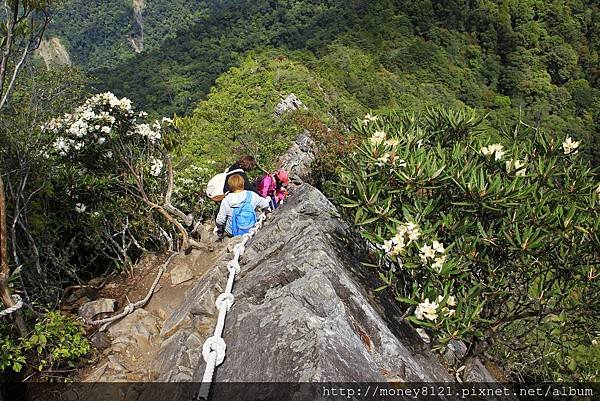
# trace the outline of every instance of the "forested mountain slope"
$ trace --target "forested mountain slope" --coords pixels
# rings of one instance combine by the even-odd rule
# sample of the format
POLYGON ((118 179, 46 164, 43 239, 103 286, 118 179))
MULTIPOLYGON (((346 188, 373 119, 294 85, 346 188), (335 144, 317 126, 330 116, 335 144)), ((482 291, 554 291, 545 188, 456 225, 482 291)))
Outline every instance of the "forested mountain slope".
POLYGON ((124 93, 150 110, 165 114, 188 111, 207 94, 217 77, 232 66, 238 64, 246 51, 267 46, 282 46, 288 49, 304 49, 315 50, 322 49, 337 36, 352 26, 351 20, 360 10, 346 6, 347 1, 338 0, 328 1, 303 1, 287 2, 242 0, 225 2, 222 8, 214 8, 211 14, 204 17, 188 30, 167 41, 159 48, 139 55, 113 69, 105 69, 94 72, 99 79, 98 88, 113 90, 117 93, 124 93))
POLYGON ((175 37, 178 31, 185 30, 210 12, 208 3, 219 3, 202 0, 97 0, 93 1, 75 0, 64 0, 57 3, 53 10, 53 20, 48 29, 48 36, 59 38, 69 51, 72 60, 79 66, 87 70, 112 67, 142 51, 153 49, 161 45, 167 39, 175 37))

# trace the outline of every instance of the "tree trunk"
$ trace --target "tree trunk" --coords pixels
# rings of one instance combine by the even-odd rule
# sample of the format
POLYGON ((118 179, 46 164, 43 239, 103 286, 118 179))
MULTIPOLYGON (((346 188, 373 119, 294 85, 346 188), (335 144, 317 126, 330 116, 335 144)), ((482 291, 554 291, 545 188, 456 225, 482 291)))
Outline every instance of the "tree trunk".
MULTIPOLYGON (((8 256, 7 223, 6 206, 5 202, 4 187, 2 178, 0 176, 0 298, 7 309, 8 308, 14 306, 15 303, 12 297, 8 283, 10 275, 8 256)), ((26 336, 28 332, 21 312, 20 310, 14 313, 15 321, 18 329, 21 336, 26 336)))

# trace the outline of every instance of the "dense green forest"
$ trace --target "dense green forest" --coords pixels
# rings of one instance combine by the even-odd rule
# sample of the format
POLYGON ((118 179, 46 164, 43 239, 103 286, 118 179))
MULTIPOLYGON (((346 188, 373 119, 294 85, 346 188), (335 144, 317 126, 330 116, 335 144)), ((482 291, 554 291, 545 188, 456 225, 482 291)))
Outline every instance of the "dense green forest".
MULTIPOLYGON (((600 5, 594 0, 473 0, 467 1, 343 0, 135 1, 95 1, 65 0, 55 5, 46 35, 60 37, 76 67, 45 68, 35 57, 22 71, 6 106, 0 106, 0 155, 9 218, 10 286, 38 310, 56 310, 64 288, 115 272, 131 270, 143 252, 187 248, 191 223, 211 219, 217 205, 201 197, 207 180, 242 154, 251 153, 269 169, 300 131, 309 130, 322 150, 315 166, 316 184, 338 204, 359 235, 379 250, 366 263, 380 276, 382 292, 417 310, 411 321, 435 334, 436 345, 440 351, 451 338, 465 339, 473 352, 495 359, 514 380, 598 380, 600 349, 591 342, 598 336, 596 281, 598 242, 598 166, 600 159, 600 5), (307 108, 281 116, 273 114, 278 101, 293 92, 307 108), (410 235, 431 244, 403 243, 410 235), (440 317, 422 311, 440 308, 440 317), (143 52, 133 52, 143 39, 143 52), (167 197, 172 204, 158 205, 167 197)), ((35 324, 35 334, 19 335, 9 324, 0 324, 0 371, 42 370, 76 363, 89 349, 78 324, 55 313, 25 312, 28 325, 35 324), (47 354, 67 353, 47 366, 47 354), (39 334, 48 334, 48 344, 38 344, 39 334)))
POLYGON ((139 0, 98 0, 94 1, 72 0, 60 0, 52 10, 52 23, 48 28, 48 36, 60 38, 70 54, 72 62, 86 70, 95 70, 114 66, 134 56, 135 50, 131 42, 136 39, 136 45, 142 43, 145 51, 159 47, 165 40, 175 37, 179 31, 184 31, 206 15, 208 6, 206 1, 194 0, 151 1, 139 0), (139 8, 137 14, 134 5, 139 8))
POLYGON ((599 92, 598 52, 600 8, 594 1, 481 1, 467 2, 340 1, 310 2, 238 1, 228 3, 179 36, 164 43, 162 47, 137 56, 113 69, 95 72, 99 87, 127 96, 157 114, 187 113, 207 94, 215 79, 228 68, 241 62, 245 51, 266 46, 275 47, 311 68, 319 69, 321 76, 348 90, 365 107, 377 110, 396 108, 415 110, 431 104, 460 104, 490 112, 490 124, 498 130, 508 120, 521 118, 531 124, 551 128, 559 134, 569 133, 585 139, 587 153, 596 159, 598 150, 599 92))

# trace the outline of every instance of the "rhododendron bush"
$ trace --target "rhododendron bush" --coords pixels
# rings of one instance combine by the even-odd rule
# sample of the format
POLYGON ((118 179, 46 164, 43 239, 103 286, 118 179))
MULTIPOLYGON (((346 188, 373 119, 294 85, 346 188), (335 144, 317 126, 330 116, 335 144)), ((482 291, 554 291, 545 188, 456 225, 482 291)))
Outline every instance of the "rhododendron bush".
POLYGON ((416 115, 392 114, 379 116, 369 115, 354 124, 354 131, 365 139, 342 163, 338 199, 362 236, 371 244, 375 262, 369 264, 378 270, 383 285, 377 290, 388 292, 408 308, 407 319, 433 337, 435 347, 443 350, 451 339, 463 339, 469 346, 469 355, 479 355, 494 345, 507 352, 521 346, 529 347, 532 343, 528 333, 542 334, 536 352, 547 352, 543 345, 577 333, 579 343, 590 343, 600 328, 597 315, 600 305, 600 190, 598 176, 590 170, 577 151, 586 145, 575 138, 556 138, 520 122, 500 137, 493 137, 485 130, 485 122, 473 112, 438 109, 416 115))
MULTIPOLYGON (((50 160, 56 201, 62 204, 58 209, 65 215, 54 220, 65 222, 62 229, 78 238, 81 249, 78 254, 81 259, 108 258, 121 267, 131 266, 131 256, 147 248, 157 248, 167 244, 177 248, 181 236, 185 247, 190 245, 184 225, 192 224, 192 215, 188 216, 172 205, 171 198, 174 182, 169 153, 164 144, 166 137, 171 144, 177 132, 170 119, 164 118, 160 121, 149 121, 146 113, 142 111, 136 112, 127 98, 120 99, 111 93, 102 93, 90 98, 73 112, 52 120, 42 127, 46 134, 52 136, 52 146, 44 151, 44 157, 50 160)), ((79 263, 84 268, 88 263, 79 263)))

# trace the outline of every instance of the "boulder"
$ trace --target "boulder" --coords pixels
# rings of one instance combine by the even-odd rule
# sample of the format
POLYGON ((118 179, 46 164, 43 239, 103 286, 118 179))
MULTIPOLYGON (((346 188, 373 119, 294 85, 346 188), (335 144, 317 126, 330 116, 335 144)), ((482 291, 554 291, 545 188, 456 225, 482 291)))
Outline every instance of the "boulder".
POLYGON ((137 309, 122 319, 110 326, 107 333, 113 338, 113 348, 120 343, 125 350, 131 343, 142 349, 152 347, 154 342, 153 338, 159 334, 159 325, 157 319, 151 314, 143 309, 137 309))
POLYGON ((171 283, 174 285, 177 285, 189 280, 191 280, 194 276, 194 275, 189 265, 180 264, 173 268, 170 272, 171 283))
POLYGON ((114 312, 116 300, 112 299, 102 298, 97 300, 88 302, 82 305, 78 310, 78 315, 83 318, 87 320, 91 320, 95 316, 101 313, 109 313, 114 312))
POLYGON ((274 111, 276 116, 281 116, 286 113, 300 109, 305 107, 300 99, 295 95, 291 93, 277 104, 274 111))

